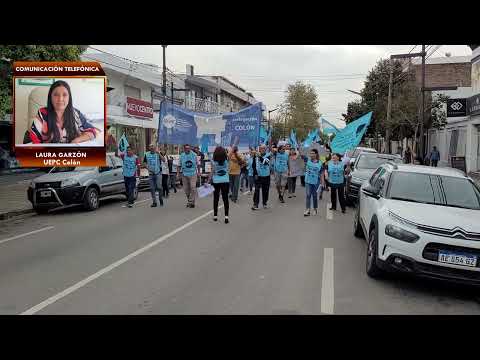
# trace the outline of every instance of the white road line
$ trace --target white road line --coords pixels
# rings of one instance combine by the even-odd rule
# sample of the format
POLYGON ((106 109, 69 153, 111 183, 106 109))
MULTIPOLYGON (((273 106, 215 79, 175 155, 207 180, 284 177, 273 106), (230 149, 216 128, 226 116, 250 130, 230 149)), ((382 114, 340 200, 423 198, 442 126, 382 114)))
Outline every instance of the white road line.
POLYGON ((324 252, 323 271, 322 276, 321 301, 321 312, 325 314, 334 314, 334 248, 325 248, 324 252))
POLYGON ((333 220, 333 212, 334 211, 330 210, 331 206, 331 203, 330 203, 325 204, 327 205, 326 210, 326 218, 329 220, 333 220))
POLYGON ((72 293, 103 275, 108 273, 124 263, 145 252, 169 238, 213 213, 213 209, 188 222, 167 234, 162 236, 156 240, 115 262, 71 286, 59 293, 49 298, 25 311, 19 315, 32 315, 72 293))
POLYGON ((44 231, 53 229, 55 227, 53 226, 50 226, 43 228, 26 233, 14 236, 6 239, 0 240, 0 244, 26 236, 44 231))

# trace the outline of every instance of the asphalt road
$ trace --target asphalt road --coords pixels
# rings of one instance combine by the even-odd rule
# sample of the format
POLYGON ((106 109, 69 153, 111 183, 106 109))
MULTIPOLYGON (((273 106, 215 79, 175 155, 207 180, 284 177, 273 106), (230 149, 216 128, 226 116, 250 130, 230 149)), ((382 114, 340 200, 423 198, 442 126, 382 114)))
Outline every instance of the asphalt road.
POLYGON ((124 207, 124 200, 107 200, 96 212, 85 212, 80 209, 69 209, 51 214, 0 223, 0 314, 395 314, 480 314, 478 291, 467 288, 394 277, 379 281, 368 278, 364 269, 366 244, 352 235, 352 208, 345 214, 327 212, 327 201, 321 201, 319 216, 304 218, 304 189, 299 186, 297 197, 280 204, 271 188, 271 210, 250 211, 251 195, 240 196, 239 204, 231 204, 230 224, 223 224, 223 208, 217 224, 211 220, 212 197, 198 200, 196 209, 186 209, 183 191, 172 195, 163 208, 150 208, 149 193, 141 193, 139 202, 131 209, 124 207))

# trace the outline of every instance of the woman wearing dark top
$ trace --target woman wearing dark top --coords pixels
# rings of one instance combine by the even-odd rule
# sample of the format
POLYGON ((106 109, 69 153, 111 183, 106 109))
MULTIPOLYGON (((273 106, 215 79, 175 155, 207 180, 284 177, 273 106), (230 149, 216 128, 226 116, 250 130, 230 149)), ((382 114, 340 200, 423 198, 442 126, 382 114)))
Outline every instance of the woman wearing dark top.
POLYGON ((31 143, 35 144, 48 143, 80 143, 92 140, 97 136, 98 130, 88 122, 85 116, 78 110, 73 107, 73 101, 70 86, 64 81, 58 80, 52 84, 49 90, 47 101, 47 106, 39 109, 30 129, 26 133, 24 139, 24 143, 31 143))

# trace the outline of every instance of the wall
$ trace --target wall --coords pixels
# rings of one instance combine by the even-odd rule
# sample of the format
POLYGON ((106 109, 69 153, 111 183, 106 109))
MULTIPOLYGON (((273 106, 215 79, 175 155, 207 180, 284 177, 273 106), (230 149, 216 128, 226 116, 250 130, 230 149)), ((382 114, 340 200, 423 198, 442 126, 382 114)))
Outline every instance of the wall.
MULTIPOLYGON (((426 64, 425 77, 425 87, 444 86, 454 86, 467 87, 471 86, 471 63, 449 63, 447 64, 426 64)), ((416 81, 420 87, 422 78, 421 73, 421 65, 416 65, 414 66, 416 81)))

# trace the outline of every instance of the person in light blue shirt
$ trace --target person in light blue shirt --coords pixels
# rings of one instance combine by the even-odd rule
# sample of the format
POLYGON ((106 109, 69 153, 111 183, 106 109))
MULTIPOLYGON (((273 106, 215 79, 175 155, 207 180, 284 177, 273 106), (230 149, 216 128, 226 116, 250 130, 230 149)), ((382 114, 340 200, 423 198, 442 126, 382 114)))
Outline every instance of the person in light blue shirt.
POLYGON ((122 156, 123 162, 123 174, 127 197, 128 205, 129 208, 132 208, 134 203, 135 198, 136 176, 139 171, 140 163, 137 156, 134 153, 132 148, 128 145, 126 154, 122 156))
POLYGON ((164 206, 162 194, 163 193, 162 184, 161 180, 162 164, 165 160, 158 152, 158 151, 154 143, 149 146, 149 151, 145 154, 144 159, 144 163, 146 163, 149 175, 150 190, 153 202, 151 207, 157 207, 156 192, 158 191, 160 206, 164 206))
POLYGON ((212 162, 212 170, 209 177, 209 182, 212 181, 214 189, 213 204, 213 220, 217 222, 218 209, 220 193, 221 193, 224 205, 225 218, 224 223, 229 224, 229 199, 228 197, 230 181, 229 172, 229 166, 228 155, 225 149, 221 146, 217 146, 214 152, 212 162))
POLYGON ((337 154, 333 154, 330 162, 329 160, 325 173, 325 178, 328 182, 331 190, 331 206, 330 210, 336 210, 337 200, 337 192, 342 212, 345 213, 344 183, 345 177, 345 165, 339 161, 341 155, 337 154))
POLYGON ((275 182, 280 202, 284 204, 284 195, 285 189, 288 179, 288 173, 289 169, 288 160, 288 155, 285 151, 285 146, 281 144, 278 148, 278 151, 275 157, 274 166, 274 174, 275 182))
POLYGON ((178 169, 177 169, 179 173, 181 167, 182 174, 182 178, 183 186, 187 199, 187 208, 194 208, 195 206, 196 187, 198 170, 197 164, 198 164, 197 158, 197 154, 191 150, 190 145, 186 144, 184 146, 184 152, 180 156, 180 165, 178 169))
POLYGON ((322 165, 319 160, 319 154, 317 149, 312 149, 309 154, 310 157, 306 164, 305 169, 305 177, 306 199, 306 209, 303 216, 310 216, 311 203, 313 200, 314 215, 318 215, 318 204, 317 191, 318 185, 320 181, 320 173, 322 165))

